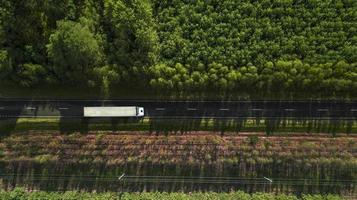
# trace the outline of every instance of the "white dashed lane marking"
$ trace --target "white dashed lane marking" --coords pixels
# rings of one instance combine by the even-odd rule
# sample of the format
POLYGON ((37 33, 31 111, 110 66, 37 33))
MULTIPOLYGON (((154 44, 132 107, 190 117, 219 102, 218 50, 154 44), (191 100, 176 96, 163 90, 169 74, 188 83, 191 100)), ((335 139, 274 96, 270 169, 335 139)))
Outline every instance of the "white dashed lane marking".
POLYGON ((253 111, 262 111, 264 109, 250 109, 253 111))

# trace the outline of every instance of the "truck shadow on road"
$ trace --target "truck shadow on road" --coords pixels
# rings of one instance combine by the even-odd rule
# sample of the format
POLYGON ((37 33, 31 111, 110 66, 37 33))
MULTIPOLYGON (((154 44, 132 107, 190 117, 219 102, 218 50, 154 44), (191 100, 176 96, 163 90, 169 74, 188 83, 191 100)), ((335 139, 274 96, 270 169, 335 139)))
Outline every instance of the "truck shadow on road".
POLYGON ((70 118, 62 117, 61 119, 60 117, 59 127, 59 131, 62 133, 74 133, 72 132, 88 133, 91 131, 110 131, 114 132, 121 131, 129 131, 133 130, 133 131, 137 130, 141 120, 140 118, 70 118))

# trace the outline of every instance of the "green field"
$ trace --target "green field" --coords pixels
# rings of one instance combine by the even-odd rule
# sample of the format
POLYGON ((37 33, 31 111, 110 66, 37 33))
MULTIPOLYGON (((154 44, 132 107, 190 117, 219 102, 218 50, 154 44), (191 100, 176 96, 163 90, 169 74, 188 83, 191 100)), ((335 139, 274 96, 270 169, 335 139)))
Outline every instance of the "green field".
POLYGON ((188 194, 180 193, 88 193, 73 191, 69 191, 64 193, 58 192, 44 192, 40 191, 28 192, 21 188, 16 188, 15 190, 7 192, 4 191, 0 191, 0 196, 1 200, 70 200, 88 200, 92 199, 101 200, 344 200, 345 198, 339 196, 333 195, 302 195, 302 197, 298 197, 290 195, 278 195, 266 193, 261 193, 249 194, 242 192, 220 193, 192 193, 188 194))

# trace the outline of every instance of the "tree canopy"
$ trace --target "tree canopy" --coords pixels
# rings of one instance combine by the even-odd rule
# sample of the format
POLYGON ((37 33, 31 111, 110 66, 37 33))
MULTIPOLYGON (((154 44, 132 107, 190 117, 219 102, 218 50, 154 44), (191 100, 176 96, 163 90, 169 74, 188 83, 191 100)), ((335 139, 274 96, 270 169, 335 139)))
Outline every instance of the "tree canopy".
POLYGON ((53 67, 52 69, 57 79, 63 82, 75 83, 82 82, 89 80, 94 68, 102 65, 101 64, 103 59, 102 49, 98 40, 88 27, 80 23, 69 21, 59 21, 57 30, 50 36, 48 45, 47 46, 49 58, 53 61, 53 67))
POLYGON ((2 0, 0 7, 0 75, 5 80, 27 86, 43 83, 84 84, 98 85, 110 82, 116 87, 147 87, 158 90, 177 91, 208 91, 260 93, 262 95, 280 93, 293 94, 299 92, 310 94, 322 93, 347 97, 357 93, 357 2, 352 0, 240 0, 236 1, 224 0, 198 0, 194 1, 182 0, 98 0, 59 1, 55 0, 22 0, 16 1, 2 0))

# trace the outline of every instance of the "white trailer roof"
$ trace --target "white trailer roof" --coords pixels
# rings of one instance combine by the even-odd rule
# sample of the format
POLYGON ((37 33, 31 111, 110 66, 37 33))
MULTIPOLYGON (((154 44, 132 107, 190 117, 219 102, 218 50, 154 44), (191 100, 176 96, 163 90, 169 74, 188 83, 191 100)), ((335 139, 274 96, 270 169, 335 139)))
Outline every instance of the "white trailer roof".
POLYGON ((131 107, 127 106, 128 107, 84 107, 84 117, 132 117, 137 116, 137 114, 136 107, 130 106, 131 107))

